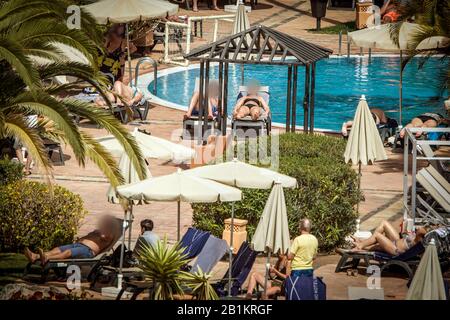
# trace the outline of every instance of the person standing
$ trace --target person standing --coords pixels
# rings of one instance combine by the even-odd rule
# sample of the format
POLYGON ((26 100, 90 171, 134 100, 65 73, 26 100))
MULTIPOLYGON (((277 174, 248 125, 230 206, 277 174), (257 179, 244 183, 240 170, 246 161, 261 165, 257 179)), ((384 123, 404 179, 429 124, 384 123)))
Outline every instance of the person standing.
POLYGON ((291 276, 313 276, 313 262, 317 253, 318 249, 318 241, 316 237, 310 233, 311 229, 311 223, 309 219, 301 219, 299 226, 300 235, 294 239, 289 251, 288 259, 292 261, 291 266, 291 276))

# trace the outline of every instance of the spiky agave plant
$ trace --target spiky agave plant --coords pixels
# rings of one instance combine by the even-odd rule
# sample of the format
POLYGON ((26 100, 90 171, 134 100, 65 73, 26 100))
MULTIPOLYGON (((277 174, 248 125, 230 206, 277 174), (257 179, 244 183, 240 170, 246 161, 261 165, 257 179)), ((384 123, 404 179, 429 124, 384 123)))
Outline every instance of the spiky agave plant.
POLYGON ((154 288, 151 293, 151 299, 158 300, 173 300, 175 295, 184 295, 183 286, 183 281, 180 272, 181 267, 188 263, 189 261, 184 253, 184 249, 177 244, 173 246, 169 246, 167 242, 167 237, 163 241, 159 241, 156 246, 142 246, 139 251, 139 263, 146 276, 153 282, 154 288))
POLYGON ((70 145, 79 164, 84 167, 87 159, 93 161, 102 171, 114 186, 120 184, 123 180, 117 165, 110 153, 88 134, 80 130, 73 120, 71 115, 84 117, 104 128, 118 139, 123 146, 137 170, 140 178, 145 178, 145 163, 133 137, 109 112, 101 110, 90 104, 62 97, 61 93, 71 90, 77 83, 54 85, 49 80, 57 76, 70 76, 91 84, 104 96, 106 79, 98 70, 96 64, 98 48, 102 46, 102 41, 94 20, 89 14, 81 12, 81 29, 68 29, 66 22, 68 16, 66 12, 67 8, 74 1, 58 0, 12 0, 0 3, 0 138, 10 137, 19 139, 27 148, 34 160, 45 173, 50 174, 51 165, 44 147, 40 132, 45 129, 52 132, 53 138, 70 145), (86 57, 89 63, 81 63, 70 61, 61 49, 61 45, 76 50, 86 57), (32 113, 46 120, 47 127, 38 126, 30 127, 25 118, 32 113))
POLYGON ((184 284, 190 291, 189 293, 193 296, 198 300, 217 300, 218 296, 216 292, 210 283, 211 275, 202 271, 200 267, 196 272, 192 273, 185 272, 181 272, 180 276, 184 284))

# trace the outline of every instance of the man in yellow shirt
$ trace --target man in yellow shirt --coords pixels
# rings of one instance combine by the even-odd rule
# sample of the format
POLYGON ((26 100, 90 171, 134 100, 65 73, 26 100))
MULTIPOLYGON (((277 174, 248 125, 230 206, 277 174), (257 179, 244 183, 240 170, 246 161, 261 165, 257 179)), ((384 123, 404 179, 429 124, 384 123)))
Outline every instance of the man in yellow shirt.
POLYGON ((294 239, 289 251, 288 259, 292 260, 291 269, 291 276, 313 276, 313 261, 317 253, 318 247, 318 241, 316 237, 310 233, 311 227, 311 223, 309 219, 301 219, 299 227, 300 235, 294 239))

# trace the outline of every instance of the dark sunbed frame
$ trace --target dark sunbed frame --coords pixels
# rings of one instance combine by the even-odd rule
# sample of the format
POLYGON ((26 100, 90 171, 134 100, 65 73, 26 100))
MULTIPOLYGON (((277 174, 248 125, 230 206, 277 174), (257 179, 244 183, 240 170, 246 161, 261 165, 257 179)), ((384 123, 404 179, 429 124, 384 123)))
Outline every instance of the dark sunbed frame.
POLYGON ((401 254, 393 256, 383 252, 373 251, 374 252, 366 251, 355 252, 348 250, 342 250, 338 252, 342 256, 338 263, 335 270, 336 273, 347 270, 349 268, 356 269, 359 265, 360 261, 363 260, 366 268, 370 265, 370 261, 375 261, 381 266, 381 275, 386 270, 393 266, 397 266, 403 269, 407 274, 410 281, 412 280, 415 271, 420 261, 420 256, 425 250, 424 245, 420 242, 401 254))

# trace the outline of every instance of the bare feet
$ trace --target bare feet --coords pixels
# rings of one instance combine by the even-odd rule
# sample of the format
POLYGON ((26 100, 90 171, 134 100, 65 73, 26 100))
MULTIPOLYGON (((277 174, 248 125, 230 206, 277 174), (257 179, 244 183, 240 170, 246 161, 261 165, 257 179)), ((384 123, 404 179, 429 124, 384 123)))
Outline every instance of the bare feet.
POLYGON ((48 257, 47 257, 44 252, 40 247, 38 250, 40 259, 41 261, 41 265, 44 266, 46 265, 48 261, 48 257))
POLYGON ((190 118, 190 115, 186 114, 183 116, 183 120, 186 120, 190 118))
POLYGON ((211 115, 208 115, 207 119, 209 120, 213 120, 215 118, 211 115))
POLYGON ((212 8, 214 9, 213 10, 217 11, 221 11, 221 9, 216 6, 212 8))
POLYGON ((195 12, 198 12, 198 10, 199 12, 198 7, 194 6, 192 10, 195 12))
POLYGON ((247 293, 245 297, 245 300, 252 300, 252 294, 251 293, 247 293))
POLYGON ((24 254, 27 259, 30 263, 34 263, 39 257, 39 255, 35 253, 33 253, 27 246, 24 250, 24 254))

